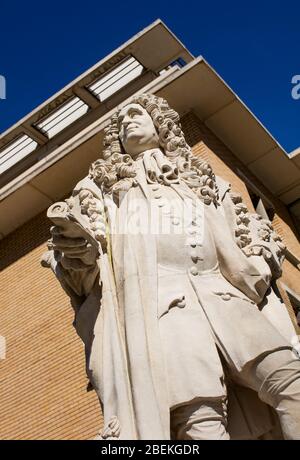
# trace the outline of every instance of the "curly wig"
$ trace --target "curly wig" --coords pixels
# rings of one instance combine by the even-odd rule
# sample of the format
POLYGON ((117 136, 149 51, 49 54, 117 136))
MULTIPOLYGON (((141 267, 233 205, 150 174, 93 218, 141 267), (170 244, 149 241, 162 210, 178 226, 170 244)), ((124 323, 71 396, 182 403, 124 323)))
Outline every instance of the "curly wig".
MULTIPOLYGON (((179 178, 189 186, 205 204, 214 203, 216 206, 218 202, 218 190, 212 169, 209 164, 193 154, 183 134, 178 113, 170 108, 166 100, 151 94, 142 94, 132 98, 131 103, 135 103, 141 105, 148 113, 151 117, 158 134, 160 147, 168 159, 176 168, 179 178)), ((119 138, 119 129, 118 118, 119 110, 112 117, 109 125, 105 130, 103 158, 97 160, 92 164, 89 172, 90 176, 101 188, 104 193, 115 193, 123 190, 127 190, 132 186, 136 185, 135 178, 135 163, 131 156, 125 153, 119 138)))

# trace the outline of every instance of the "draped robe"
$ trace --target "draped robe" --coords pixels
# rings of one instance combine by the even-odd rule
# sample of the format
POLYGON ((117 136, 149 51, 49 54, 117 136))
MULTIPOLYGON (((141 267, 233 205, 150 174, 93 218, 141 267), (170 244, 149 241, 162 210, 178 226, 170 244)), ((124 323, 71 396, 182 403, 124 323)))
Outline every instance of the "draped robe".
MULTIPOLYGON (((221 203, 218 207, 204 204, 181 179, 167 185, 150 180, 143 158, 138 164, 137 186, 129 189, 117 205, 111 195, 102 193, 92 179, 86 178, 75 187, 74 196, 82 190, 90 190, 95 197, 103 201, 107 209, 110 237, 110 255, 102 254, 98 259, 99 279, 77 309, 74 325, 85 345, 87 374, 98 395, 104 414, 104 424, 108 425, 112 417, 117 417, 120 428, 120 439, 170 439, 170 410, 199 398, 212 397, 226 399, 227 395, 218 349, 225 361, 238 370, 264 352, 291 347, 290 340, 295 333, 285 308, 270 288, 272 276, 268 265, 262 257, 245 255, 236 244, 230 224, 231 205, 226 196, 228 185, 219 179, 221 203), (191 236, 186 228, 181 216, 163 212, 164 204, 158 205, 161 198, 184 210, 187 199, 194 203, 199 220, 196 224, 196 242, 185 243, 191 236), (174 231, 174 221, 183 225, 184 239, 181 234, 167 236, 151 230, 153 206, 162 220, 166 219, 174 231), (134 232, 135 223, 148 223, 141 232, 134 232), (240 334, 241 324, 247 325, 240 334), (266 308, 258 309, 262 302, 266 308)), ((233 438, 256 438, 272 429, 272 420, 267 407, 248 389, 238 390, 239 397, 229 395, 229 426, 233 438), (243 394, 250 407, 246 414, 243 408, 243 394)), ((52 267, 71 297, 75 296, 70 278, 66 286, 64 269, 52 258, 52 267)))

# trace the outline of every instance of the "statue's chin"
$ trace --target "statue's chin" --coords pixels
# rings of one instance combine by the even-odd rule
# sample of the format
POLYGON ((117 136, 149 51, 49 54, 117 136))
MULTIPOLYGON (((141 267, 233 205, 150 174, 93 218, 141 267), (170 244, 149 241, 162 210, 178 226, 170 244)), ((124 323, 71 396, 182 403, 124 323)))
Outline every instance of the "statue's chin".
POLYGON ((142 136, 138 133, 133 130, 128 133, 126 140, 122 142, 125 152, 131 156, 134 159, 140 154, 148 150, 159 148, 159 143, 151 136, 142 136))
POLYGON ((146 151, 155 149, 160 148, 158 144, 154 143, 142 143, 139 145, 135 144, 135 148, 129 148, 132 146, 126 145, 126 148, 123 144, 125 152, 129 155, 134 159, 139 155, 146 151))

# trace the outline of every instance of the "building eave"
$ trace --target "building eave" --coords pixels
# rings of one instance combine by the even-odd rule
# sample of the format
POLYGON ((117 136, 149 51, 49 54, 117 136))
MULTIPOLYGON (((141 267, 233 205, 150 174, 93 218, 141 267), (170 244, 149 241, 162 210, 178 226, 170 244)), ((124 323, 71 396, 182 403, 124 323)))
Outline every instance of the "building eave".
MULTIPOLYGON (((300 166, 286 152, 233 91, 203 58, 198 57, 182 68, 173 67, 126 98, 126 92, 119 106, 125 105, 134 94, 148 91, 166 98, 172 107, 182 115, 192 110, 215 135, 223 141, 272 193, 287 205, 295 202, 300 195, 300 166)), ((0 191, 0 232, 3 237, 43 210, 53 202, 68 194, 74 186, 88 171, 89 164, 100 156, 103 131, 116 107, 112 102, 106 113, 73 135, 3 187, 0 191)))
POLYGON ((163 22, 162 20, 158 19, 138 33, 129 40, 102 59, 40 105, 4 132, 0 134, 0 147, 5 144, 19 132, 23 132, 23 127, 30 126, 58 106, 68 97, 76 93, 77 88, 82 88, 100 75, 106 72, 127 56, 132 55, 148 70, 157 73, 171 62, 181 56, 188 63, 192 61, 194 57, 163 22))

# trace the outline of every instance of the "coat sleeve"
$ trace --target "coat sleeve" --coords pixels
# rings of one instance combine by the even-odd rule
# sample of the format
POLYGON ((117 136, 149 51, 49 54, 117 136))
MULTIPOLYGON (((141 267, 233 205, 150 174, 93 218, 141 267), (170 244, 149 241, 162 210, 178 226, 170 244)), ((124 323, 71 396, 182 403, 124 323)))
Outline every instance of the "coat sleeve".
POLYGON ((250 258, 256 258, 257 262, 256 265, 259 265, 258 260, 262 259, 267 263, 271 273, 272 279, 276 279, 280 277, 282 273, 281 267, 284 259, 285 250, 285 246, 280 236, 274 230, 270 221, 263 218, 255 213, 250 213, 241 196, 241 195, 232 192, 229 184, 218 178, 218 182, 222 207, 233 236, 238 246, 245 255, 250 258))
POLYGON ((66 293, 70 296, 73 305, 77 310, 91 292, 96 281, 99 276, 99 262, 100 252, 106 247, 107 229, 103 200, 100 190, 88 177, 77 184, 70 198, 61 203, 56 203, 48 209, 48 216, 52 221, 54 225, 62 226, 64 229, 64 235, 72 237, 84 237, 94 247, 95 257, 92 263, 81 259, 68 259, 61 263, 61 259, 62 253, 53 248, 52 239, 48 243, 48 252, 44 254, 42 261, 42 265, 52 269, 66 293))

